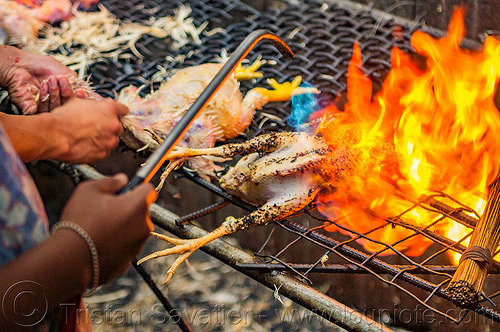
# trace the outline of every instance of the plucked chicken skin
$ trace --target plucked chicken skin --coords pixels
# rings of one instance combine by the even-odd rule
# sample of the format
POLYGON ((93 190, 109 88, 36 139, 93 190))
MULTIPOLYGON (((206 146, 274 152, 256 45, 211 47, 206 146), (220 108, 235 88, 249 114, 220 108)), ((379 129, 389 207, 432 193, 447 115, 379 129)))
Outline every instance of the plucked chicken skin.
MULTIPOLYGON (((380 161, 394 162, 396 160, 394 150, 391 144, 381 142, 371 147, 369 153, 378 156, 370 163, 358 164, 359 154, 366 153, 367 148, 346 144, 333 147, 325 142, 322 136, 303 132, 280 132, 261 135, 242 143, 228 144, 213 148, 200 150, 183 148, 178 148, 169 155, 170 159, 183 158, 189 156, 209 155, 227 158, 240 154, 244 155, 220 180, 221 187, 226 191, 258 207, 255 211, 241 218, 228 217, 219 228, 201 238, 188 240, 172 238, 158 233, 151 233, 158 238, 174 245, 174 247, 153 253, 141 259, 139 263, 158 257, 175 254, 180 255, 167 272, 168 276, 166 282, 171 278, 176 269, 191 253, 212 240, 239 230, 265 224, 283 219, 299 211, 312 202, 319 191, 342 187, 342 190, 349 190, 348 184, 355 176, 358 180, 366 177, 380 161)), ((339 133, 339 142, 349 141, 345 135, 356 135, 356 129, 339 133)))
MULTIPOLYGON (((122 90, 117 100, 129 107, 130 113, 121 120, 127 132, 122 138, 127 145, 133 148, 147 147, 151 150, 155 150, 158 146, 160 141, 167 136, 217 73, 224 64, 208 63, 196 66, 188 67, 178 71, 157 90, 143 98, 139 96, 139 88, 131 86, 122 90)), ((250 125, 256 110, 270 102, 285 101, 291 98, 292 94, 318 92, 315 88, 298 87, 301 81, 300 75, 291 82, 286 82, 279 84, 273 80, 267 80, 273 89, 258 87, 251 90, 243 97, 239 89, 239 80, 263 76, 257 70, 262 62, 258 60, 246 68, 240 66, 231 77, 227 79, 223 85, 184 135, 179 145, 192 148, 209 148, 214 146, 216 141, 223 141, 238 136, 250 125)), ((216 167, 211 160, 201 157, 189 159, 189 167, 205 177, 212 175, 216 167)), ((180 166, 186 158, 173 160, 161 180, 163 180, 173 168, 180 166)))

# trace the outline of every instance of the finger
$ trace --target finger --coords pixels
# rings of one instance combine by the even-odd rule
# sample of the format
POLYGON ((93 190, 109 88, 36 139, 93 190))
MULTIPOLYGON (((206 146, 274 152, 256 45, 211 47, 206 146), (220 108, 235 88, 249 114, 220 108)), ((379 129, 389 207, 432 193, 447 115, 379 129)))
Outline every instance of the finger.
POLYGON ((156 202, 158 195, 152 184, 148 183, 142 183, 130 192, 126 193, 124 199, 128 202, 137 202, 138 206, 137 209, 146 209, 146 216, 145 220, 147 228, 144 234, 146 238, 153 229, 154 229, 148 210, 152 203, 156 202))
POLYGON ((103 135, 109 136, 113 136, 113 140, 114 140, 123 133, 123 126, 118 117, 116 115, 116 117, 112 114, 107 113, 108 118, 106 120, 106 124, 103 128, 102 132, 100 133, 103 135))
POLYGON ((123 132, 123 130, 124 130, 122 125, 120 121, 120 125, 118 126, 116 131, 114 132, 118 135, 116 136, 120 136, 123 132))
POLYGON ((128 114, 129 112, 129 111, 128 107, 120 103, 117 103, 118 107, 118 111, 117 114, 119 118, 120 118, 128 114))
POLYGON ((123 127, 122 123, 118 120, 113 124, 112 131, 113 134, 116 135, 117 139, 123 132, 123 127))
POLYGON ((157 198, 157 194, 155 190, 153 185, 149 183, 141 183, 136 187, 132 190, 124 194, 124 196, 128 196, 126 200, 132 202, 134 201, 142 203, 140 204, 146 203, 145 207, 146 206, 150 206, 153 202, 155 202, 157 198))
POLYGON ((23 110, 23 114, 28 115, 34 114, 37 113, 38 106, 35 101, 27 101, 23 104, 25 105, 21 105, 21 109, 23 110))
POLYGON ((96 181, 95 183, 99 191, 107 193, 115 193, 117 192, 125 186, 128 182, 128 177, 123 173, 119 173, 111 177, 101 179, 96 181))
POLYGON ((120 139, 120 134, 116 135, 118 136, 115 136, 116 143, 114 147, 115 148, 119 145, 120 139))
POLYGON ((49 109, 51 110, 61 105, 60 94, 60 92, 57 78, 54 76, 52 76, 48 78, 49 93, 50 96, 49 101, 49 109))
POLYGON ((60 100, 63 105, 67 101, 74 96, 73 90, 67 76, 62 75, 57 78, 58 79, 58 83, 60 94, 60 100))
POLYGON ((114 135, 107 141, 109 142, 107 148, 107 150, 108 154, 119 145, 119 137, 118 135, 114 135))
POLYGON ((108 97, 105 101, 113 104, 113 109, 116 115, 120 118, 124 116, 129 113, 129 111, 128 107, 109 98, 108 97))
POLYGON ((81 89, 76 89, 74 92, 74 93, 76 97, 81 99, 85 99, 87 98, 87 94, 86 94, 85 90, 81 89))
MULTIPOLYGON (((63 75, 67 77, 69 76, 73 78, 73 79, 77 79, 78 78, 78 74, 73 70, 68 70, 70 71, 66 73, 63 75)), ((68 67, 67 69, 69 69, 68 67)))
POLYGON ((49 94, 48 81, 43 81, 40 88, 39 104, 38 108, 39 112, 48 112, 49 110, 49 94))

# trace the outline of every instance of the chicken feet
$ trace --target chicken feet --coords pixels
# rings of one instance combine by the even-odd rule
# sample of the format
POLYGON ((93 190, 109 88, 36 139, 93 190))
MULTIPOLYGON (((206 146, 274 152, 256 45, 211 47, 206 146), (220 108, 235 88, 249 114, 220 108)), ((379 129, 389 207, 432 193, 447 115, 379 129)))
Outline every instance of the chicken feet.
POLYGON ((171 278, 180 264, 186 260, 191 254, 201 247, 210 242, 225 235, 231 234, 241 229, 246 229, 253 226, 264 225, 270 222, 280 220, 300 210, 309 204, 314 198, 319 188, 307 195, 295 198, 287 201, 280 204, 276 202, 266 204, 250 214, 240 218, 235 218, 231 216, 227 217, 221 226, 206 235, 196 239, 180 239, 167 236, 154 232, 150 233, 159 239, 175 246, 173 247, 155 252, 139 260, 138 265, 151 259, 169 255, 178 254, 178 256, 167 272, 167 277, 163 284, 166 284, 171 278))

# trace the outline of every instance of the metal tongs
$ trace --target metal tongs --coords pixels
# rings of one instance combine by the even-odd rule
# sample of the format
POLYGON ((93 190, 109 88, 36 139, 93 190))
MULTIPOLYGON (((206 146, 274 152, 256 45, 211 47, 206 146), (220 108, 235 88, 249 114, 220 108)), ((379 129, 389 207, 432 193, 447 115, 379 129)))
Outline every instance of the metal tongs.
POLYGON ((259 41, 263 39, 269 39, 281 54, 289 58, 293 58, 294 54, 285 42, 270 32, 262 29, 254 31, 246 37, 211 81, 162 143, 150 156, 142 167, 138 170, 129 183, 121 192, 125 192, 131 190, 141 183, 150 181, 160 168, 164 162, 167 156, 183 136, 197 116, 205 107, 230 75, 231 75, 239 64, 259 41))

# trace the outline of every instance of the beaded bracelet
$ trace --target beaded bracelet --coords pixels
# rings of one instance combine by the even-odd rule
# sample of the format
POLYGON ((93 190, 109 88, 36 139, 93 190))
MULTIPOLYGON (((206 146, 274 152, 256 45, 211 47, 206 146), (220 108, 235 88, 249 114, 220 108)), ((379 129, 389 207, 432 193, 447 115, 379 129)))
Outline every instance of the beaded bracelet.
POLYGON ((77 233, 84 239, 88 246, 90 251, 92 262, 93 273, 92 284, 91 289, 84 294, 84 296, 90 296, 96 293, 97 289, 99 285, 99 277, 100 271, 97 250, 91 238, 87 232, 83 228, 76 224, 71 222, 65 221, 61 221, 52 226, 51 232, 55 232, 59 229, 64 228, 71 229, 77 233))

